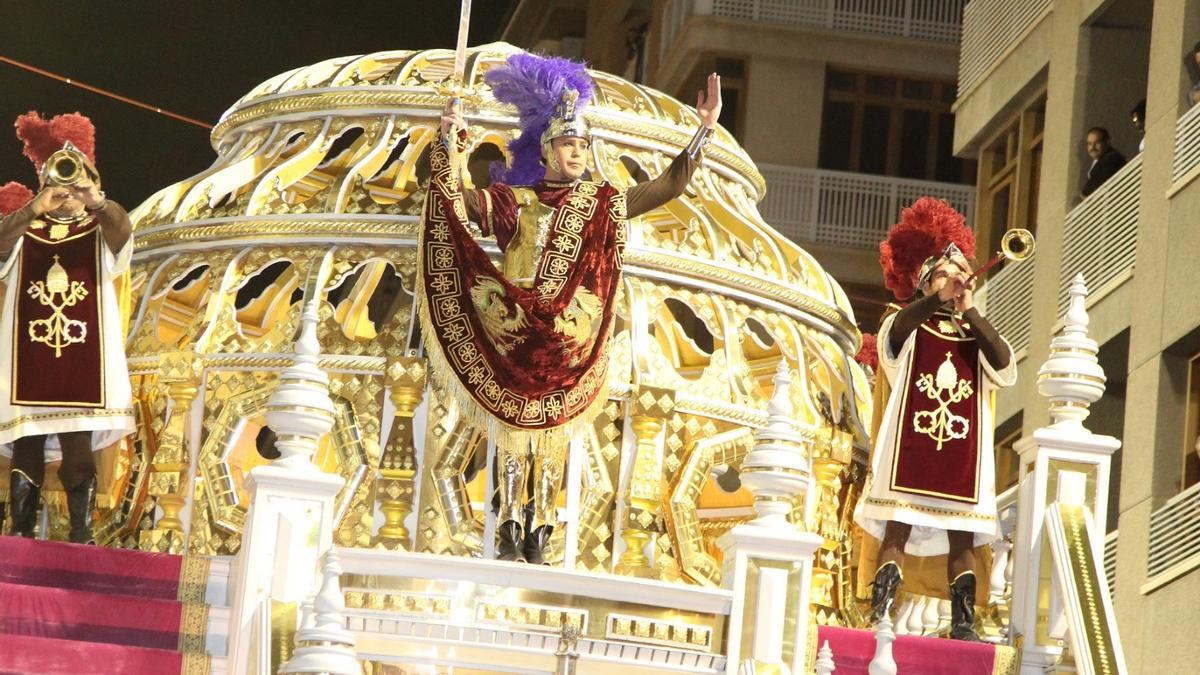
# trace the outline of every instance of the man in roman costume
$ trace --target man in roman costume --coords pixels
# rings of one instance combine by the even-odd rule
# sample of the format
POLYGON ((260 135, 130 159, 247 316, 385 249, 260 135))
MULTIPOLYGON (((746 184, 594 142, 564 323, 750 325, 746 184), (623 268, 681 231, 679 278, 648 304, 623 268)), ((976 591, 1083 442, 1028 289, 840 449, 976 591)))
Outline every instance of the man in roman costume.
POLYGON ((976 243, 962 216, 941 200, 921 198, 906 210, 880 247, 886 283, 899 299, 917 298, 883 320, 877 337, 879 368, 891 390, 875 440, 870 472, 854 520, 879 544, 871 600, 875 621, 889 610, 903 577, 905 557, 945 556, 952 611, 951 638, 963 640, 979 640, 973 627, 976 586, 976 547, 986 546, 998 536, 994 475, 992 398, 995 389, 1015 384, 1015 360, 1009 345, 972 303, 971 257, 976 243))
POLYGON ((431 152, 432 179, 425 208, 420 257, 423 289, 420 317, 434 376, 470 419, 496 438, 499 509, 497 559, 544 564, 544 549, 556 524, 556 501, 572 431, 590 423, 606 399, 608 347, 619 284, 627 222, 683 194, 722 110, 718 76, 712 74, 696 105, 700 126, 691 142, 660 177, 623 190, 605 181, 584 180, 592 144, 584 112, 594 87, 583 64, 519 52, 484 75, 496 99, 517 108, 522 134, 508 146, 509 165, 489 188, 461 191, 454 156, 466 151, 466 124, 455 100, 448 105, 441 120, 441 136, 431 152), (474 237, 493 235, 502 254, 498 269, 474 237))
POLYGON ((131 389, 126 365, 121 315, 113 281, 128 268, 132 252, 131 223, 125 210, 102 192, 94 162, 94 128, 89 119, 77 113, 45 119, 33 111, 16 119, 17 136, 24 142, 24 152, 40 175, 37 195, 15 181, 0 188, 0 275, 6 285, 0 327, 0 452, 11 456, 10 499, 11 533, 32 538, 46 462, 61 460, 58 476, 67 495, 70 524, 70 542, 92 543, 92 520, 97 484, 93 451, 109 446, 134 430, 131 389))

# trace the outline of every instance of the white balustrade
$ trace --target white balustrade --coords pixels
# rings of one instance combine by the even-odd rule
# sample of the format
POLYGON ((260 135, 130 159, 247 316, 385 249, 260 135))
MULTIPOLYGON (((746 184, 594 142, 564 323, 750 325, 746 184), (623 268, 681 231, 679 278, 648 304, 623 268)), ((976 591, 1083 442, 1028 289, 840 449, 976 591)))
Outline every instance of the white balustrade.
POLYGON ((758 167, 769 187, 759 207, 763 218, 774 228, 794 241, 874 250, 886 236, 887 231, 898 219, 901 210, 920 197, 929 196, 942 199, 969 218, 974 212, 976 193, 974 186, 759 163, 758 167))
POLYGON ((959 41, 965 0, 670 0, 664 13, 662 53, 665 57, 689 16, 696 14, 781 25, 806 27, 955 44, 959 41))
POLYGON ((832 651, 827 640, 826 640, 817 653, 817 659, 815 663, 815 671, 816 675, 831 675, 836 669, 833 657, 832 651))
POLYGON ((962 38, 960 54, 958 94, 960 98, 968 94, 1008 52, 1032 26, 1050 11, 1054 0, 973 0, 966 5, 962 15, 962 38))
POLYGON ((1128 162, 1122 169, 1068 213, 1064 223, 1064 238, 1060 280, 1059 313, 1066 311, 1072 279, 1076 274, 1083 274, 1088 281, 1092 297, 1101 296, 1126 279, 1135 262, 1139 214, 1142 159, 1140 154, 1128 162))
POLYGON ((1195 105, 1179 118, 1176 125, 1172 179, 1176 183, 1192 175, 1200 169, 1200 105, 1195 105))
POLYGON ((1037 254, 1036 252, 1026 260, 1008 264, 987 280, 975 299, 976 304, 983 310, 992 324, 1008 340, 1019 359, 1030 343, 1030 304, 1028 300, 1033 293, 1033 280, 1037 254))
POLYGON ((878 623, 875 630, 876 652, 868 667, 869 675, 897 675, 897 666, 893 653, 893 643, 896 637, 890 617, 885 613, 878 623))

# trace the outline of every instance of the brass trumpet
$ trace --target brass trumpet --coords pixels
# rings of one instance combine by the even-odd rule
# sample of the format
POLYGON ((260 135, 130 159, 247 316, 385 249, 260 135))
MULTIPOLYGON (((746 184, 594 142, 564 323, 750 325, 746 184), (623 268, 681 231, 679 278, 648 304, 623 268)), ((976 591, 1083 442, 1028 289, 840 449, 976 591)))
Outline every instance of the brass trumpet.
POLYGON ((99 183, 99 177, 98 173, 85 154, 68 141, 61 149, 53 153, 46 161, 43 168, 43 183, 48 186, 69 186, 88 178, 99 183))
POLYGON ((1029 230, 1021 228, 1014 228, 1006 231, 1001 240, 1001 250, 986 263, 974 271, 967 279, 968 284, 1003 260, 1024 261, 1034 254, 1036 243, 1033 235, 1029 230))

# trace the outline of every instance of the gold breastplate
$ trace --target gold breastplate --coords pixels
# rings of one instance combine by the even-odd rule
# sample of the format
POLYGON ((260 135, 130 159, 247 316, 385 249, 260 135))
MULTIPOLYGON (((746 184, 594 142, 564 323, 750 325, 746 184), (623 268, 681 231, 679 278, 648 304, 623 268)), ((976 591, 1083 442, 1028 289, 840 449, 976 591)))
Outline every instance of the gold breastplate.
POLYGON ((501 268, 505 277, 516 286, 528 289, 532 288, 537 269, 553 217, 555 213, 555 209, 540 202, 534 190, 527 188, 512 188, 518 207, 517 225, 516 230, 504 252, 501 268))

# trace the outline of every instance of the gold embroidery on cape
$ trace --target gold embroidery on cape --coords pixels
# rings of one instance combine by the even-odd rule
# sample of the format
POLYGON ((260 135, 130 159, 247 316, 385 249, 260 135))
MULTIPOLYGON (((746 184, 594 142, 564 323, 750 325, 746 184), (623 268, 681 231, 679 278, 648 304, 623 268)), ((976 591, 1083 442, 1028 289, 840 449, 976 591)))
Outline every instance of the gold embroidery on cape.
POLYGON ((54 349, 56 358, 61 357, 62 349, 73 344, 85 344, 87 337, 87 326, 85 322, 67 318, 62 311, 73 306, 88 296, 88 290, 83 282, 70 281, 66 272, 59 262, 59 257, 55 255, 52 264, 47 273, 45 281, 32 281, 26 292, 30 297, 53 310, 50 317, 30 321, 28 327, 28 335, 31 342, 44 344, 54 349))
POLYGON ((917 389, 939 404, 936 409, 916 412, 913 418, 913 427, 916 432, 927 436, 937 442, 937 452, 941 450, 944 442, 951 440, 961 440, 966 438, 969 432, 969 420, 950 411, 949 407, 970 397, 975 392, 971 383, 968 379, 959 379, 957 371, 951 359, 951 352, 946 352, 946 359, 938 368, 936 374, 928 373, 920 375, 917 384, 917 389))
POLYGON ((573 367, 579 364, 582 352, 592 345, 599 332, 602 321, 603 304, 599 297, 581 285, 567 306, 554 320, 555 331, 569 338, 572 344, 567 350, 570 356, 569 366, 573 367))
MULTIPOLYGON (((461 383, 475 388, 472 399, 488 412, 530 427, 542 424, 565 411, 572 416, 584 411, 605 384, 609 352, 608 335, 601 336, 599 356, 574 387, 546 392, 536 399, 530 399, 505 386, 497 379, 488 362, 471 343, 475 332, 454 295, 464 280, 450 236, 445 214, 438 208, 425 215, 427 236, 422 241, 422 256, 427 261, 424 273, 433 292, 426 300, 429 321, 448 343, 441 350, 442 356, 461 383)), ((580 182, 573 186, 572 193, 556 211, 557 232, 541 259, 541 276, 545 282, 537 290, 540 298, 551 298, 562 288, 569 270, 581 253, 583 227, 595 212, 600 183, 580 182)), ((440 190, 453 201, 456 216, 461 204, 460 187, 444 153, 436 151, 431 155, 431 189, 440 190)), ((617 269, 626 235, 625 221, 617 221, 617 269)), ((625 213, 624 193, 617 192, 609 214, 625 213)))
POLYGON ((487 338, 500 353, 505 355, 525 340, 525 336, 515 334, 528 324, 523 310, 519 305, 513 304, 514 314, 505 302, 506 290, 500 281, 490 277, 477 277, 475 285, 471 289, 470 294, 481 321, 487 338))

